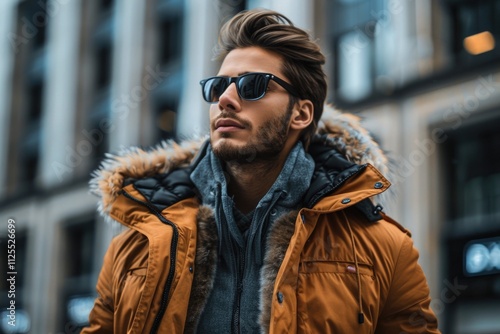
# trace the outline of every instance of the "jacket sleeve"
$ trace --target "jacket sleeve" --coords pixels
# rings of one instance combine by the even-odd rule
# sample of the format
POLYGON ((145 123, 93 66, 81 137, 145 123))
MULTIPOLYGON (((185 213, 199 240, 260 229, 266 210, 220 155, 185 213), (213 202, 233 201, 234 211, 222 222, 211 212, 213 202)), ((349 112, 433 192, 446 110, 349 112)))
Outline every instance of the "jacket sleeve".
POLYGON ((437 327, 437 319, 430 307, 431 300, 429 294, 429 289, 423 271, 418 263, 418 252, 413 246, 413 242, 409 236, 405 236, 400 251, 396 264, 392 280, 384 308, 378 322, 377 328, 375 333, 380 334, 427 333, 440 333, 437 327))
POLYGON ((113 241, 105 255, 102 268, 98 278, 96 288, 98 295, 95 301, 94 306, 89 315, 89 326, 82 330, 81 334, 101 333, 113 333, 114 317, 114 304, 112 288, 112 273, 114 253, 113 248, 113 241))

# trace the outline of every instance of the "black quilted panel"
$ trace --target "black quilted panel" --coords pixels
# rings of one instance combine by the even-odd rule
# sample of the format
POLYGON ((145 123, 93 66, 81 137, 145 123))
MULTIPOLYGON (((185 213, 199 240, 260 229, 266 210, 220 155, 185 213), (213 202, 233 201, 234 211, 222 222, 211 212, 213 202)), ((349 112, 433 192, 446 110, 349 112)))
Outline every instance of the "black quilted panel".
POLYGON ((183 168, 181 169, 177 169, 169 173, 154 176, 132 181, 134 188, 138 190, 144 197, 160 211, 184 199, 195 196, 194 186, 189 177, 191 172, 191 168, 183 168))
POLYGON ((312 179, 310 188, 305 197, 305 201, 308 207, 312 207, 320 199, 342 184, 346 179, 362 170, 366 166, 361 166, 353 163, 346 160, 346 158, 333 148, 329 146, 325 145, 326 137, 316 136, 314 141, 311 145, 308 153, 312 156, 315 161, 315 170, 312 179))

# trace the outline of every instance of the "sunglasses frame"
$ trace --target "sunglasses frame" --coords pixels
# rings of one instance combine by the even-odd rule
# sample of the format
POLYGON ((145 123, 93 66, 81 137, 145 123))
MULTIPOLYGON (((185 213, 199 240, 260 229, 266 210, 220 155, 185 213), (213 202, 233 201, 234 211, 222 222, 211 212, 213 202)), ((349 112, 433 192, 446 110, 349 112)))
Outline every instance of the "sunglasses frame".
POLYGON ((270 81, 273 80, 282 87, 290 94, 293 96, 299 97, 298 93, 293 86, 276 76, 270 73, 258 72, 249 72, 251 73, 246 73, 240 76, 235 77, 221 76, 215 76, 204 79, 199 82, 202 87, 202 95, 204 100, 209 103, 214 104, 219 102, 219 100, 215 101, 207 101, 205 97, 205 87, 206 83, 213 79, 225 79, 228 83, 226 88, 224 91, 233 83, 235 83, 238 94, 241 99, 248 101, 255 101, 261 99, 266 95, 268 86, 270 81), (238 84, 241 79, 250 75, 260 75, 264 76, 265 80, 265 89, 263 93, 259 97, 255 98, 245 98, 241 95, 240 90, 238 84))

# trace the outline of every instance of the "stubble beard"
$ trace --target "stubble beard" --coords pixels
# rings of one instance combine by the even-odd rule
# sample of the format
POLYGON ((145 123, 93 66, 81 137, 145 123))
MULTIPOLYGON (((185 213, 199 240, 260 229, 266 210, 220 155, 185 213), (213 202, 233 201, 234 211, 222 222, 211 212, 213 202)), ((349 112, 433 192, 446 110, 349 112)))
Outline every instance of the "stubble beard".
MULTIPOLYGON (((243 146, 235 146, 225 141, 216 147, 212 147, 214 153, 221 161, 243 164, 249 164, 259 162, 273 161, 277 159, 284 148, 288 136, 289 126, 293 104, 289 104, 284 114, 269 121, 260 127, 255 137, 251 138, 247 144, 243 146)), ((228 138, 231 134, 222 134, 222 136, 228 138)))

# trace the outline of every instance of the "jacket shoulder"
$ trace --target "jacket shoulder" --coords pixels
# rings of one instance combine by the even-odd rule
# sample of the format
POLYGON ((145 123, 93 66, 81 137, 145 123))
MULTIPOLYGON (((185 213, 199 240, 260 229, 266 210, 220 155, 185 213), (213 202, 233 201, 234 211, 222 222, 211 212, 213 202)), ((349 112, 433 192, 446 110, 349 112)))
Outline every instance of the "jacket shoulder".
POLYGON ((391 272, 400 258, 401 254, 413 248, 413 244, 410 232, 395 220, 382 213, 382 219, 374 222, 370 222, 364 217, 362 213, 355 209, 351 209, 346 212, 347 221, 344 225, 349 225, 353 232, 349 232, 349 227, 345 226, 342 228, 345 232, 345 238, 349 241, 351 233, 355 239, 355 246, 359 252, 360 257, 369 263, 383 267, 388 270, 387 275, 391 272))
POLYGON ((111 242, 114 248, 117 249, 124 246, 129 246, 132 244, 130 243, 134 244, 138 243, 141 244, 141 241, 145 240, 147 243, 147 237, 143 234, 131 228, 126 228, 126 229, 114 237, 111 242))
POLYGON ((411 238, 411 232, 401 224, 383 212, 380 212, 381 219, 374 221, 369 221, 362 212, 354 208, 350 208, 345 211, 347 220, 352 224, 353 230, 360 234, 365 235, 375 241, 381 242, 385 239, 394 239, 394 238, 402 240, 407 238, 411 238))
POLYGON ((108 250, 112 251, 111 258, 113 262, 113 269, 120 271, 126 271, 132 268, 143 268, 147 267, 149 248, 149 242, 147 237, 143 234, 133 229, 127 229, 115 237, 114 237, 108 250))
POLYGON ((408 244, 412 244, 411 234, 409 230, 395 220, 383 213, 382 214, 382 218, 376 222, 372 223, 369 223, 367 234, 372 240, 373 245, 378 245, 379 249, 388 252, 393 253, 394 256, 398 256, 399 252, 408 244))
POLYGON ((384 222, 395 227, 402 232, 410 237, 412 236, 410 231, 398 222, 389 216, 384 213, 385 212, 380 212, 380 213, 382 216, 384 222))

